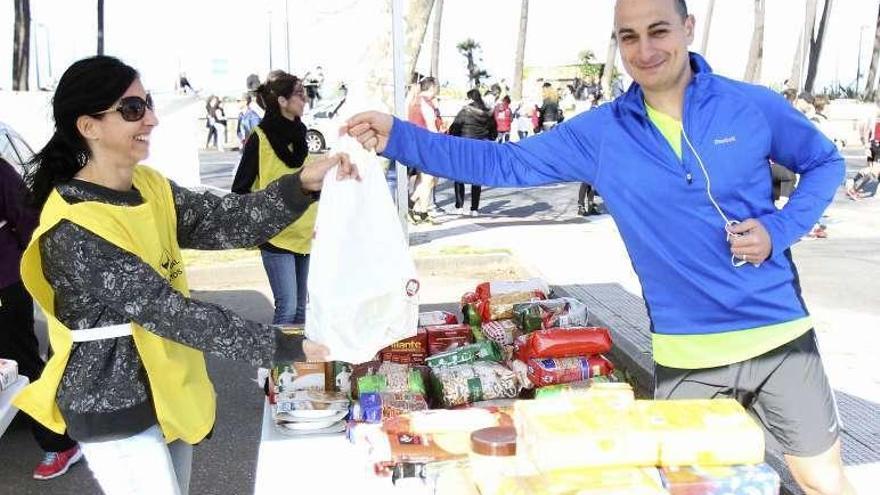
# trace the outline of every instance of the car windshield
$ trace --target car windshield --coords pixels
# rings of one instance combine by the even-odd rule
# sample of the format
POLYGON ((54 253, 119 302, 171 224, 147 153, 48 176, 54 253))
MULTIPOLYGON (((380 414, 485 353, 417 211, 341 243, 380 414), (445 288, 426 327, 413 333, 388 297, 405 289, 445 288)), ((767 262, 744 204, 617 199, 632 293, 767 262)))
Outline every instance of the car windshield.
POLYGON ((5 130, 0 130, 0 156, 9 163, 21 174, 24 172, 26 163, 33 157, 33 152, 29 146, 19 137, 5 130))

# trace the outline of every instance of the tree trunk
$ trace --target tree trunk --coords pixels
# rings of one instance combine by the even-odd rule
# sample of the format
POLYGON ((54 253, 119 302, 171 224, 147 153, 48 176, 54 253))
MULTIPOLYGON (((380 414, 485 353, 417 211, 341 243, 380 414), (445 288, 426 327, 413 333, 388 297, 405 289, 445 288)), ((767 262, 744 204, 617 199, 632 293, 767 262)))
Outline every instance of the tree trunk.
POLYGON ((603 74, 601 82, 603 100, 607 101, 611 101, 611 86, 614 69, 616 62, 618 43, 615 34, 612 30, 603 70, 603 74))
POLYGON ((439 83, 439 62, 442 16, 443 4, 443 0, 434 0, 434 18, 432 32, 433 39, 432 40, 431 63, 430 75, 438 79, 439 83))
POLYGON ((745 75, 744 80, 755 83, 759 82, 761 70, 763 54, 764 25, 765 15, 765 0, 755 0, 754 25, 748 62, 745 75))
POLYGON ((799 91, 800 89, 801 68, 803 63, 803 46, 804 32, 802 31, 799 37, 792 65, 791 75, 786 86, 786 87, 799 91))
POLYGON ((25 91, 29 89, 29 62, 30 28, 31 20, 30 15, 29 0, 15 0, 13 52, 13 60, 12 89, 16 91, 25 91))
POLYGON ((864 95, 867 100, 874 100, 875 96, 874 86, 877 75, 878 62, 880 62, 880 11, 878 11, 877 22, 876 26, 872 57, 865 87, 865 91, 864 95))
POLYGON ((715 0, 709 0, 708 4, 701 49, 700 53, 705 57, 707 57, 708 44, 714 8, 715 4, 715 0))
POLYGON ((524 54, 526 41, 528 18, 529 0, 521 0, 521 11, 515 62, 513 80, 512 96, 514 100, 522 100, 524 61, 524 54))
POLYGON ((804 87, 804 70, 807 60, 810 55, 811 46, 815 30, 815 23, 817 7, 817 0, 806 0, 804 26, 798 46, 793 66, 792 75, 790 82, 790 86, 796 89, 800 92, 804 87))
POLYGON ((104 55, 104 0, 97 0, 97 55, 104 55))
POLYGON ((431 12, 434 4, 434 0, 410 0, 408 12, 405 20, 406 26, 406 52, 405 56, 407 73, 410 77, 414 72, 424 40, 426 34, 431 12))
POLYGON ((834 0, 825 0, 822 16, 815 37, 811 40, 810 45, 809 62, 807 72, 806 81, 804 86, 806 93, 812 93, 813 91, 825 35, 827 31, 830 20, 830 14, 833 7, 834 0))

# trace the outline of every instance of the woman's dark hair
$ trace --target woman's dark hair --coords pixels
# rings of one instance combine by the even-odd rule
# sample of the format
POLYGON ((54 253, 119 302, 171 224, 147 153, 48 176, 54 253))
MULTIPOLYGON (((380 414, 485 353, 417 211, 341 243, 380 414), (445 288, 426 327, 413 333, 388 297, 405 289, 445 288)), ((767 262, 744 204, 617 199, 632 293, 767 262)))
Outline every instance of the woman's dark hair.
POLYGON ((31 193, 31 202, 41 209, 56 183, 69 181, 86 163, 92 154, 85 140, 77 128, 77 118, 87 115, 102 118, 98 113, 107 109, 122 96, 129 87, 139 76, 137 71, 116 58, 107 56, 95 56, 74 62, 64 73, 58 82, 52 102, 55 130, 49 141, 31 160, 31 172, 25 177, 31 193))
POLYGON ((267 80, 256 89, 256 100, 258 105, 265 110, 267 115, 272 115, 279 114, 280 110, 278 102, 278 97, 290 98, 301 81, 298 77, 292 75, 280 70, 274 70, 268 74, 267 80))
POLYGON ((471 100, 475 106, 481 109, 486 110, 487 108, 478 89, 475 88, 470 90, 466 94, 467 98, 471 100))

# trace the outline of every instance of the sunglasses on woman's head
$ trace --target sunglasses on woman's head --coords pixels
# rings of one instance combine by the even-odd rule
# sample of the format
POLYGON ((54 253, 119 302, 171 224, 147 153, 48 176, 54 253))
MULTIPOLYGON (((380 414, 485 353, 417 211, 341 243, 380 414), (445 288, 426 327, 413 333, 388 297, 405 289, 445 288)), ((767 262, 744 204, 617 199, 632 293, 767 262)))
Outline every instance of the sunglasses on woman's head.
POLYGON ((124 120, 130 122, 140 121, 145 115, 147 107, 153 111, 153 101, 150 94, 147 94, 145 99, 138 96, 130 96, 122 98, 116 107, 105 111, 99 112, 94 115, 99 115, 114 112, 119 112, 124 120))

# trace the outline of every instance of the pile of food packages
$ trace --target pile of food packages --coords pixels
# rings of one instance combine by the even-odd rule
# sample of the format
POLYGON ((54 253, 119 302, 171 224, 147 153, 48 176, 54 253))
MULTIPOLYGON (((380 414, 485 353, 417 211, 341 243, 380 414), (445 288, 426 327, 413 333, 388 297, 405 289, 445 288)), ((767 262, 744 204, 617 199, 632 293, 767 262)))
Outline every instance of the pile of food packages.
POLYGON ((292 363, 273 368, 269 387, 278 429, 292 435, 337 433, 344 430, 352 443, 367 452, 375 475, 393 478, 419 478, 434 486, 434 493, 515 494, 778 494, 779 477, 764 461, 763 432, 738 403, 731 400, 637 401, 632 387, 606 355, 612 348, 611 334, 607 328, 590 326, 587 306, 574 298, 554 297, 545 281, 533 280, 483 283, 461 298, 461 320, 455 312, 435 311, 420 313, 418 334, 381 350, 373 361, 352 365, 345 363, 292 363))

